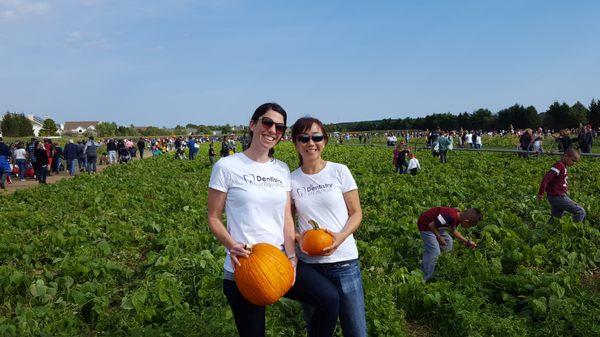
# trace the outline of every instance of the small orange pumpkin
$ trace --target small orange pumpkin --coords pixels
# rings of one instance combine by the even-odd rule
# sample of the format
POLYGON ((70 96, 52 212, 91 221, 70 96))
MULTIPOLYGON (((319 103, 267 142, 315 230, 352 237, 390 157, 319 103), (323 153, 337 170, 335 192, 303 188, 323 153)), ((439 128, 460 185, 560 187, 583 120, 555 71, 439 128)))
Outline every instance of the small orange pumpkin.
POLYGON ((259 243, 249 247, 251 253, 248 258, 239 258, 240 266, 235 267, 234 275, 237 286, 241 293, 247 300, 256 305, 263 306, 269 305, 279 300, 292 286, 294 279, 294 271, 291 262, 281 250, 271 244, 265 243, 259 243))
POLYGON ((313 229, 307 230, 303 235, 302 249, 312 256, 320 256, 324 254, 323 249, 327 247, 332 245, 334 240, 333 236, 323 229, 321 229, 317 223, 313 220, 308 221, 313 227, 313 229))

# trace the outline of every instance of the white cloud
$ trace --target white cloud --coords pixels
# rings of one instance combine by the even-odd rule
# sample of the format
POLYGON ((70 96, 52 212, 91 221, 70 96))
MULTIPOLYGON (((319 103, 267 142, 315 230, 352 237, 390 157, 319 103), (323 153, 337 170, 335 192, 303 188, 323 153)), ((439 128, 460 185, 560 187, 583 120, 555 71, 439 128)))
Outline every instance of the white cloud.
POLYGON ((66 40, 69 43, 74 43, 80 40, 83 36, 83 34, 82 33, 78 31, 74 31, 74 32, 69 33, 66 40))
POLYGON ((110 50, 115 48, 115 44, 111 39, 104 36, 103 34, 95 32, 87 32, 73 31, 68 34, 65 40, 68 44, 75 46, 82 46, 86 48, 98 50, 110 50))
POLYGON ((0 20, 5 20, 16 19, 32 15, 37 15, 46 13, 50 9, 50 5, 48 3, 40 1, 22 0, 0 0, 0 20))

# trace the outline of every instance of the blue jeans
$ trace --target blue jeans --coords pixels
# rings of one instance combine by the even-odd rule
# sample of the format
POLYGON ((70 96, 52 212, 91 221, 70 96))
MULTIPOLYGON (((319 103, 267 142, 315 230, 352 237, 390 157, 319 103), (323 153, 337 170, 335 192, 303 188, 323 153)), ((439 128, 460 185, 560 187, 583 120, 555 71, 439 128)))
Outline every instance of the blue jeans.
POLYGON ((69 168, 69 173, 70 175, 74 175, 76 170, 78 159, 69 159, 68 162, 69 168))
POLYGON ((20 180, 25 180, 26 165, 27 161, 26 159, 17 159, 16 162, 19 168, 19 176, 20 180))
POLYGON ((96 167, 97 157, 87 156, 86 161, 86 165, 87 171, 88 173, 95 172, 96 172, 96 167))
MULTIPOLYGON (((364 294, 362 278, 358 259, 354 260, 346 261, 335 263, 312 264, 316 271, 326 278, 337 288, 340 300, 339 311, 339 317, 342 330, 344 337, 366 337, 367 335, 364 294)), ((309 318, 315 308, 307 304, 302 304, 309 327, 311 323, 309 318)))
MULTIPOLYGON (((318 308, 314 313, 313 318, 317 324, 308 325, 308 337, 322 336, 327 337, 334 335, 339 309, 339 298, 335 288, 310 265, 300 261, 297 266, 295 285, 283 296, 290 299, 307 303, 318 308)), ((232 311, 238 332, 241 337, 265 337, 265 307, 255 305, 246 300, 240 292, 235 282, 225 279, 223 283, 223 290, 232 311)))
POLYGON ((554 219, 552 218, 560 218, 565 211, 572 214, 572 220, 575 222, 580 222, 584 220, 586 216, 585 210, 579 205, 572 200, 566 195, 562 195, 560 196, 548 196, 547 198, 549 203, 551 207, 551 213, 552 217, 550 220, 551 223, 554 219))
POLYGON ((423 271, 425 282, 432 278, 435 268, 438 256, 440 255, 442 250, 445 251, 451 251, 453 248, 453 240, 451 236, 443 229, 439 229, 439 233, 446 240, 446 245, 441 248, 438 242, 434 233, 430 231, 422 231, 420 232, 424 245, 423 259, 421 269, 423 271))

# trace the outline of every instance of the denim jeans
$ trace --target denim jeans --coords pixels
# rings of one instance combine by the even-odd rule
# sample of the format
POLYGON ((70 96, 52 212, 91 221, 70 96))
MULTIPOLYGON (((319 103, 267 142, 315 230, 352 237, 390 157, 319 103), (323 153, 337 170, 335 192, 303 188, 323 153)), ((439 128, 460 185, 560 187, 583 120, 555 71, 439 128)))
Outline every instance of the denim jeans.
POLYGON ((96 167, 97 157, 93 156, 87 156, 86 161, 86 168, 88 173, 95 172, 96 172, 96 167))
MULTIPOLYGON (((308 325, 308 337, 324 336, 328 337, 334 335, 337 319, 337 314, 339 310, 339 297, 335 287, 316 271, 311 265, 299 262, 297 268, 296 281, 293 287, 286 293, 284 297, 310 304, 318 309, 314 311, 313 320, 318 324, 308 325)), ((223 284, 223 291, 232 310, 238 332, 241 337, 265 337, 265 307, 252 304, 243 297, 234 281, 224 279, 223 284)))
MULTIPOLYGON (((312 264, 317 271, 331 282, 338 290, 340 300, 339 313, 340 322, 344 337, 367 337, 364 295, 363 285, 359 262, 357 260, 345 261, 336 263, 312 264)), ((305 303, 303 307, 305 313, 305 317, 310 326, 311 322, 310 317, 315 308, 305 303)))
POLYGON ((20 180, 25 180, 26 165, 27 161, 26 159, 17 159, 16 162, 19 168, 19 176, 20 180))
POLYGON ((441 248, 434 233, 430 231, 422 231, 420 232, 424 245, 423 259, 422 261, 421 270, 423 270, 425 282, 432 278, 435 268, 438 256, 440 255, 442 250, 445 251, 451 251, 453 248, 453 240, 451 236, 443 229, 439 229, 440 235, 445 239, 446 245, 441 248))
POLYGON ((117 161, 117 152, 113 150, 109 151, 108 150, 109 159, 109 163, 112 164, 116 163, 117 161))
POLYGON ((572 220, 575 222, 580 222, 584 220, 586 216, 585 210, 579 205, 572 200, 566 195, 562 195, 560 196, 548 196, 548 201, 551 207, 551 212, 552 218, 549 220, 553 221, 552 217, 553 218, 559 218, 563 216, 564 210, 572 214, 572 220))
POLYGON ((69 173, 70 175, 74 175, 76 170, 78 159, 70 159, 69 161, 68 159, 69 169, 69 173))
POLYGON ((441 150, 439 151, 440 157, 440 162, 442 163, 446 163, 447 161, 447 150, 441 150))

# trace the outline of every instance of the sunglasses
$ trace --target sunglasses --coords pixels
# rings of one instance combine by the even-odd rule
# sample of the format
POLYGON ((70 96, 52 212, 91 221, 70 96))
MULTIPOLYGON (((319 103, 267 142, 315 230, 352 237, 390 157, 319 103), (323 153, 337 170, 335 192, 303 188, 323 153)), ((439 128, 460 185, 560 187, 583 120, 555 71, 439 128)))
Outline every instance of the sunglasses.
POLYGON ((302 143, 307 143, 312 139, 313 142, 316 143, 323 141, 324 137, 324 135, 322 134, 316 134, 310 135, 306 134, 302 134, 297 137, 297 140, 301 142, 302 143))
POLYGON ((266 129, 271 129, 272 126, 275 125, 276 133, 279 134, 283 134, 286 128, 286 125, 282 123, 277 123, 275 122, 271 119, 267 117, 260 117, 259 119, 261 122, 262 126, 266 129))

